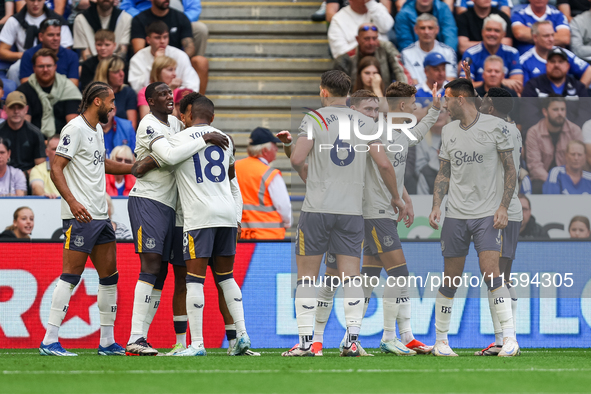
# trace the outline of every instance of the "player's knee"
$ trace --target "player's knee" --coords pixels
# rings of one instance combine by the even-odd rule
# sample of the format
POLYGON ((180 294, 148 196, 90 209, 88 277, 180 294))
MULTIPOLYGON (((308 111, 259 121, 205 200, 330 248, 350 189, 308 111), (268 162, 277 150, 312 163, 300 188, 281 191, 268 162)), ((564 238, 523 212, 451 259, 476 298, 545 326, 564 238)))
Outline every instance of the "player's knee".
POLYGON ((141 272, 139 275, 139 281, 141 281, 149 284, 153 286, 154 286, 155 282, 156 282, 157 276, 153 274, 141 272))
POLYGON ((388 276, 393 277, 409 276, 408 268, 406 264, 400 266, 390 268, 387 272, 388 276))
POLYGON ((115 273, 107 277, 103 278, 99 278, 99 284, 105 286, 116 285, 118 282, 119 276, 118 272, 115 272, 115 273))
POLYGON ((441 286, 439 289, 439 293, 445 297, 450 299, 454 298, 455 294, 457 290, 456 288, 449 287, 445 286, 441 286))
POLYGON ((79 275, 63 273, 60 275, 60 279, 65 282, 69 283, 74 286, 75 286, 80 282, 81 276, 79 275))
POLYGON ((186 280, 186 284, 192 283, 201 284, 203 285, 205 281, 205 277, 202 277, 187 273, 186 280))

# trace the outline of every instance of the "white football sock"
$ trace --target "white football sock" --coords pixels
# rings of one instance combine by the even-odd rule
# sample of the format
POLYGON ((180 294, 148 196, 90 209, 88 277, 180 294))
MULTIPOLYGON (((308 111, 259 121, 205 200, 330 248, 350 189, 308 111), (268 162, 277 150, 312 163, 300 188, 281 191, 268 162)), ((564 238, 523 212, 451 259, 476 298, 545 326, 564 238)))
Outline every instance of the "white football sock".
POLYGON ((52 300, 48 323, 48 327, 43 342, 45 346, 58 341, 58 336, 59 328, 67 312, 72 292, 75 286, 61 279, 59 279, 52 296, 52 300))
POLYGON ((116 342, 115 341, 114 336, 114 323, 116 318, 117 306, 117 285, 105 285, 99 284, 98 288, 97 301, 99 310, 101 330, 100 331, 100 346, 107 347, 116 342))
POLYGON ((510 286, 509 291, 511 298, 511 305, 514 328, 516 332, 516 323, 517 325, 516 316, 517 308, 518 304, 518 300, 515 288, 510 286))
POLYGON ((493 324, 494 331, 495 337, 495 345, 503 346, 503 334, 502 336, 503 331, 497 315, 496 309, 494 303, 494 299, 493 295, 489 289, 488 293, 488 297, 489 307, 493 324))
POLYGON ((173 316, 173 322, 175 326, 176 343, 178 343, 182 344, 185 348, 187 347, 186 340, 186 328, 188 319, 188 315, 179 315, 177 316, 173 316), (176 326, 179 324, 184 325, 185 332, 184 333, 180 333, 176 332, 176 326))
POLYGON ((317 302, 317 308, 315 316, 315 320, 313 342, 318 342, 323 343, 323 334, 332 310, 334 296, 337 289, 338 288, 331 286, 329 282, 328 285, 324 285, 324 282, 318 293, 317 302))
POLYGON ((311 345, 315 316, 317 302, 316 297, 316 290, 312 284, 308 283, 303 284, 299 283, 296 289, 294 302, 298 327, 298 331, 300 339, 300 348, 307 349, 311 345))
POLYGON ((143 329, 144 322, 149 311, 151 302, 151 297, 153 286, 143 281, 138 281, 135 288, 133 310, 132 316, 131 333, 128 343, 133 343, 143 336, 144 328, 143 329))
POLYGON ((503 332, 503 337, 505 338, 510 337, 515 338, 515 330, 513 324, 513 316, 512 314, 509 289, 505 286, 502 286, 492 291, 494 307, 503 332))
POLYGON ((448 340, 448 335, 451 319, 451 314, 453 303, 453 299, 448 298, 444 296, 438 291, 436 298, 435 309, 435 318, 436 336, 436 340, 448 340))
POLYGON ((384 336, 384 340, 386 337, 386 332, 396 332, 396 323, 399 312, 400 305, 399 301, 400 301, 402 289, 395 284, 388 284, 384 290, 383 297, 383 314, 384 336))
POLYGON ((363 288, 358 285, 361 278, 357 277, 352 277, 351 280, 343 285, 344 293, 344 300, 343 298, 346 327, 349 328, 357 328, 357 334, 361 326, 363 317, 364 301, 364 295, 363 288))
POLYGON ((409 296, 409 288, 408 290, 409 282, 407 276, 406 284, 407 285, 401 288, 400 300, 400 304, 397 319, 398 328, 400 336, 401 341, 406 345, 415 339, 412 332, 411 321, 411 300, 409 296))
POLYGON ((241 291, 234 278, 230 278, 220 282, 219 285, 222 289, 227 306, 236 327, 237 337, 243 334, 242 333, 246 332, 242 296, 241 291))
POLYGON ((203 313, 205 300, 204 293, 204 284, 190 282, 186 284, 187 290, 186 303, 189 325, 191 333, 191 341, 193 346, 196 347, 203 342, 203 313))
POLYGON ((143 337, 147 339, 150 326, 158 309, 160 302, 162 291, 163 290, 153 289, 150 298, 150 303, 146 317, 143 324, 143 337))
POLYGON ((364 302, 363 317, 366 317, 365 316, 374 288, 370 283, 369 276, 368 279, 363 281, 363 286, 362 286, 364 294, 364 302))

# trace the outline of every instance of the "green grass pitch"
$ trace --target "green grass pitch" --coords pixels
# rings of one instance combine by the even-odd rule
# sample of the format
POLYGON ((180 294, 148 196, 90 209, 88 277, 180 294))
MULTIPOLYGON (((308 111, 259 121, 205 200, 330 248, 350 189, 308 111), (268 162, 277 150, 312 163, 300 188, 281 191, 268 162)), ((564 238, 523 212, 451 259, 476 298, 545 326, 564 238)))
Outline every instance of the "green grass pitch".
POLYGON ((35 349, 0 349, 0 394, 32 393, 80 393, 159 393, 365 393, 587 393, 591 391, 591 350, 579 349, 524 349, 521 356, 513 358, 485 357, 472 356, 474 350, 459 350, 459 358, 438 358, 431 356, 400 357, 382 354, 376 349, 367 349, 375 357, 340 358, 336 349, 324 349, 324 357, 304 358, 281 358, 280 354, 284 349, 261 349, 262 357, 227 357, 224 349, 209 349, 207 357, 100 357, 90 349, 79 350, 79 357, 40 357, 35 349))

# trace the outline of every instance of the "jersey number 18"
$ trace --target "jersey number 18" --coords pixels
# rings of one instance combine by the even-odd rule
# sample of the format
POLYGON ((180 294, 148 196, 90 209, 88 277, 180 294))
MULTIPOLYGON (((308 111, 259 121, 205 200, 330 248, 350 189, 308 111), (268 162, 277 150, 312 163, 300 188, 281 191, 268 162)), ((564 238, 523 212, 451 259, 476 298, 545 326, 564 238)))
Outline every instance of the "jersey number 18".
POLYGON ((205 172, 205 176, 209 181, 217 183, 225 181, 226 173, 223 165, 224 157, 224 152, 219 146, 210 146, 205 149, 204 154, 207 163, 202 171, 200 155, 197 152, 193 157, 197 183, 203 183, 203 172, 205 172), (214 175, 211 170, 216 167, 220 168, 219 175, 214 175), (215 160, 212 156, 212 152, 217 152, 219 157, 215 160))

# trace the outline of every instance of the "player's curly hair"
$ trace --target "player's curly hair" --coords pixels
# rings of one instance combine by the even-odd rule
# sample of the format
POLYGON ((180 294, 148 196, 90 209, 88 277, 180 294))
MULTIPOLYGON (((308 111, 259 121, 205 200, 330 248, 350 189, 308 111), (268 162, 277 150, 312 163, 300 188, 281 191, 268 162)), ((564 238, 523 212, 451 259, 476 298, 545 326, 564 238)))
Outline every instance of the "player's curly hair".
POLYGON ((351 78, 345 73, 339 70, 330 70, 323 73, 321 77, 321 81, 320 86, 325 89, 334 97, 347 97, 351 88, 351 78))
POLYGON ((196 92, 191 92, 185 96, 180 100, 179 109, 181 114, 185 113, 189 105, 192 105, 195 100, 202 96, 200 93, 196 92))
POLYGON ((80 114, 84 113, 94 100, 97 97, 104 99, 109 93, 109 91, 113 89, 107 84, 108 83, 96 81, 89 84, 85 89, 83 93, 81 103, 78 112, 80 114))
POLYGON ((497 112, 505 116, 509 114, 513 109, 513 98, 509 92, 505 89, 500 87, 494 87, 489 89, 487 93, 488 97, 491 99, 493 106, 497 112))

